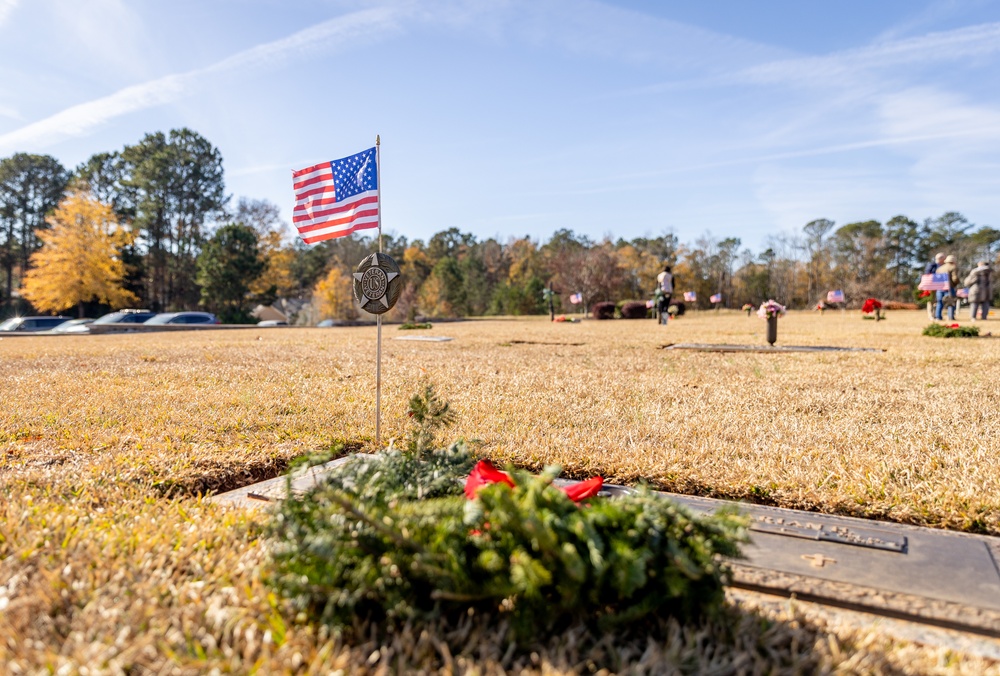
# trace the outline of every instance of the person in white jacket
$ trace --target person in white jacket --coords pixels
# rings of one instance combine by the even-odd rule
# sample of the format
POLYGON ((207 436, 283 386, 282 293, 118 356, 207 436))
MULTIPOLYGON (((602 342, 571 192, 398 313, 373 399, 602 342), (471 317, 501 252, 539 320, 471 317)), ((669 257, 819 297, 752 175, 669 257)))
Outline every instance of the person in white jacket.
POLYGON ((671 267, 667 264, 657 276, 657 281, 658 287, 661 293, 659 310, 660 322, 662 324, 666 322, 667 315, 674 289, 674 277, 671 271, 671 267))

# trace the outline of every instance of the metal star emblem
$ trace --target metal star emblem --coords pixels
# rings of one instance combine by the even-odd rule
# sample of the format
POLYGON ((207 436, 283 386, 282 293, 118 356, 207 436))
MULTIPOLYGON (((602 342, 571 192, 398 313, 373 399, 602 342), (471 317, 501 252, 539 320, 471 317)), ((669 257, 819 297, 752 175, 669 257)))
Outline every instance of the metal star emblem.
POLYGON ((381 314, 392 308, 398 299, 400 292, 401 281, 399 267, 392 258, 385 254, 375 253, 362 260, 353 274, 355 296, 364 311, 374 314, 381 314))

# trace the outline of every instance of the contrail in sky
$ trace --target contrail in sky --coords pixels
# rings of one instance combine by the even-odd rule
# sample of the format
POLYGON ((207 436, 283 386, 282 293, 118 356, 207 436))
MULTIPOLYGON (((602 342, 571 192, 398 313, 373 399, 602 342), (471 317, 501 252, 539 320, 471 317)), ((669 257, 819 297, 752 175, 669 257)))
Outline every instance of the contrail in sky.
MULTIPOLYGON (((67 138, 79 136, 117 117, 171 102, 190 94, 204 78, 228 72, 252 68, 267 68, 284 59, 319 49, 329 49, 332 43, 344 48, 347 39, 378 36, 397 29, 401 12, 388 8, 376 8, 353 13, 325 21, 279 40, 255 46, 208 66, 126 87, 110 95, 73 106, 46 118, 0 136, 0 154, 24 149, 51 145, 67 138)), ((17 0, 0 0, 0 24, 6 11, 11 9, 17 0)))

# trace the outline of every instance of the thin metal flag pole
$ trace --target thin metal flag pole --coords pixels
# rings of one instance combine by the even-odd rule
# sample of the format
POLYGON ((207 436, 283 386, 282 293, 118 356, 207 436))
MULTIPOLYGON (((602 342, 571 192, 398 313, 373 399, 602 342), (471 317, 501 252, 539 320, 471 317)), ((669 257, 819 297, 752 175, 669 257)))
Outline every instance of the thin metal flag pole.
MULTIPOLYGON (((376 378, 376 447, 381 448, 380 434, 381 412, 381 366, 382 316, 380 312, 377 316, 377 355, 376 378)), ((376 157, 378 216, 378 239, 379 253, 382 253, 382 223, 381 182, 380 171, 381 167, 380 156, 380 136, 376 135, 376 157)))

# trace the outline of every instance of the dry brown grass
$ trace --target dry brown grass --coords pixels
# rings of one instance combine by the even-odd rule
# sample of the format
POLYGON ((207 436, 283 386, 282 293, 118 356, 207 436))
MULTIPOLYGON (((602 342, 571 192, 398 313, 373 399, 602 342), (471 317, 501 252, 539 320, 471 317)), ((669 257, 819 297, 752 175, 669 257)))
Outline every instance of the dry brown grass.
MULTIPOLYGON (((346 645, 282 614, 283 606, 261 584, 260 516, 224 511, 192 495, 273 475, 295 456, 346 441, 373 448, 374 328, 0 339, 0 621, 0 662, 8 671, 92 667, 99 673, 145 667, 154 672, 329 670, 438 669, 545 672, 590 671, 590 665, 663 672, 673 665, 719 663, 721 672, 757 669, 980 673, 993 665, 848 630, 832 630, 786 613, 738 611, 733 636, 721 640, 718 628, 666 628, 660 642, 589 645, 572 635, 525 653, 507 654, 471 623, 460 636, 400 635, 346 645)), ((1000 393, 1000 341, 989 338, 944 340, 920 337, 924 313, 894 312, 885 323, 863 322, 857 313, 793 314, 781 321, 780 343, 881 347, 886 353, 754 355, 673 352, 656 349, 667 342, 763 342, 764 322, 738 313, 688 315, 665 328, 646 320, 555 324, 539 319, 439 324, 425 334, 454 336, 447 344, 391 340, 412 333, 385 327, 383 435, 403 439, 406 399, 430 381, 459 414, 453 435, 480 440, 478 453, 529 467, 558 462, 575 476, 599 472, 621 483, 643 478, 663 488, 998 534, 1000 415, 991 406, 1000 393)))

